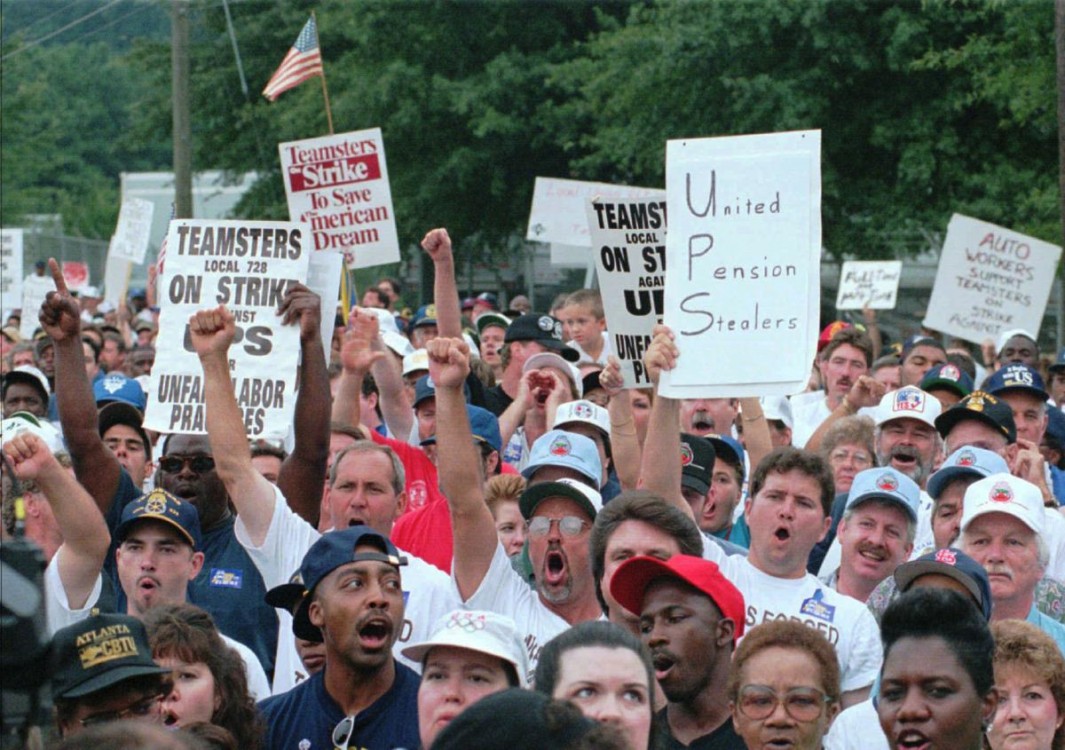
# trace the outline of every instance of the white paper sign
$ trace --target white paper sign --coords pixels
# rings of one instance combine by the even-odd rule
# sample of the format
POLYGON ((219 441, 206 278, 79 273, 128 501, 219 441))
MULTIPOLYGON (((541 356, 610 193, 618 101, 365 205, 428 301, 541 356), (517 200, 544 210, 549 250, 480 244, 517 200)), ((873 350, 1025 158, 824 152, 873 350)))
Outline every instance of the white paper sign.
POLYGON ((160 432, 201 434, 206 432, 204 378, 199 359, 193 351, 187 328, 189 317, 198 310, 224 305, 236 316, 237 334, 229 350, 230 370, 248 437, 283 438, 293 418, 298 357, 300 350, 298 326, 282 326, 277 310, 289 285, 307 279, 309 230, 300 224, 287 222, 247 222, 216 220, 173 220, 169 226, 167 258, 157 290, 161 308, 157 352, 144 426, 160 432))
POLYGON ((122 202, 116 230, 109 249, 109 254, 136 264, 143 263, 149 241, 155 204, 149 201, 137 198, 126 198, 122 202))
POLYGON ((652 329, 662 318, 664 302, 666 251, 666 206, 665 191, 656 191, 660 194, 654 198, 625 200, 590 200, 587 204, 587 218, 609 335, 613 351, 620 359, 625 388, 648 387, 650 383, 643 366, 643 355, 650 344, 652 329))
POLYGON ((20 335, 25 339, 31 339, 35 331, 40 325, 38 317, 41 306, 49 292, 55 290, 55 285, 51 275, 39 276, 30 273, 23 281, 22 290, 22 302, 20 328, 20 335))
POLYGON ((801 391, 807 380, 819 330, 821 230, 820 130, 667 142, 667 200, 669 223, 664 322, 673 330, 680 353, 675 370, 663 374, 658 392, 675 398, 785 395, 801 391))
POLYGON ((1020 328, 1038 335, 1062 251, 1060 247, 984 221, 954 214, 949 224, 923 326, 976 343, 995 338, 1003 330, 1020 328))
POLYGON ((526 240, 588 248, 592 246, 585 207, 588 199, 621 200, 651 198, 662 191, 658 189, 540 177, 536 177, 532 204, 526 236, 526 240))
MULTIPOLYGON (((132 266, 132 262, 124 258, 119 257, 109 250, 105 265, 104 282, 104 299, 117 306, 120 302, 126 298, 132 266)), ((114 237, 112 237, 111 249, 114 247, 114 237)))
POLYGON ((13 309, 22 298, 23 259, 24 255, 23 246, 23 229, 1 229, 0 234, 0 301, 0 307, 6 310, 13 309))
POLYGON ((320 297, 321 321, 321 338, 327 361, 331 348, 341 277, 343 270, 343 258, 339 253, 315 252, 309 254, 308 274, 306 286, 320 297))
POLYGON ((381 129, 365 130, 279 144, 283 176, 291 221, 306 223, 313 234, 307 250, 342 252, 348 268, 363 268, 400 261, 399 247, 381 129))
POLYGON ((836 310, 856 310, 867 306, 871 309, 878 310, 894 309, 897 302, 897 294, 902 268, 902 261, 847 261, 842 264, 836 304, 836 310))

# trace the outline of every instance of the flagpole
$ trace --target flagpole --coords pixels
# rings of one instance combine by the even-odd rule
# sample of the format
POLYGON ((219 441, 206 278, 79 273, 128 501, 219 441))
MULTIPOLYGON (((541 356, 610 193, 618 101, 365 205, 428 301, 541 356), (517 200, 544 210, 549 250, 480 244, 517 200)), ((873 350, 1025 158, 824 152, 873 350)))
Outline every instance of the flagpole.
MULTIPOLYGON (((330 102, 324 70, 324 58, 323 56, 322 72, 321 77, 323 93, 328 125, 330 135, 335 133, 332 119, 330 102)), ((312 9, 311 15, 315 22, 315 28, 316 42, 319 50, 319 54, 321 54, 320 38, 318 36, 318 27, 315 13, 312 9)))

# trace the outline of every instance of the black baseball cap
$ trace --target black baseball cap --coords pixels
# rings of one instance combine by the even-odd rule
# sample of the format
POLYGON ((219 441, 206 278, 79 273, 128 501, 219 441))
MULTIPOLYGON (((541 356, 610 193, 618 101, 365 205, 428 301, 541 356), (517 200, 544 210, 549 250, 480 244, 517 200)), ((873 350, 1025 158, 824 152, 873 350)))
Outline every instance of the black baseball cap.
POLYGON ((104 404, 98 414, 98 431, 102 439, 109 429, 116 425, 124 425, 134 429, 142 440, 145 447, 148 460, 152 460, 152 442, 143 427, 143 416, 140 410, 128 402, 122 401, 114 401, 104 404))
POLYGON ((710 491, 713 470, 716 459, 715 449, 710 441, 702 437, 685 433, 681 433, 681 456, 682 472, 681 485, 704 495, 710 491))
POLYGON ((956 425, 965 420, 974 420, 982 422, 1004 435, 1010 445, 1016 442, 1016 427, 1011 408, 997 397, 978 389, 936 417, 935 426, 941 437, 945 438, 956 425))
POLYGON ((149 675, 162 675, 171 673, 171 668, 161 667, 154 662, 146 631, 140 620, 126 615, 114 614, 96 614, 57 631, 53 637, 53 662, 52 689, 53 697, 63 699, 79 698, 105 689, 129 679, 149 675))
POLYGON ((546 314, 531 313, 522 315, 511 322, 506 331, 504 338, 505 343, 516 341, 535 341, 547 349, 560 355, 569 362, 576 362, 580 356, 577 350, 565 344, 562 338, 562 324, 558 319, 546 314))

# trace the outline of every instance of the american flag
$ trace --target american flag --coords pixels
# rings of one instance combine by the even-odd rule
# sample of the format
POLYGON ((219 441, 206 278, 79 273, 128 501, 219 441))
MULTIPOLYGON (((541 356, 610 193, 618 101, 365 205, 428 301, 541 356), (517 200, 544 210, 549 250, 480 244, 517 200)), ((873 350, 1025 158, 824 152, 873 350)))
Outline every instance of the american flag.
POLYGON ((306 23, 293 46, 283 60, 261 93, 272 102, 282 93, 300 84, 309 78, 323 74, 322 61, 319 48, 315 21, 313 15, 306 23))

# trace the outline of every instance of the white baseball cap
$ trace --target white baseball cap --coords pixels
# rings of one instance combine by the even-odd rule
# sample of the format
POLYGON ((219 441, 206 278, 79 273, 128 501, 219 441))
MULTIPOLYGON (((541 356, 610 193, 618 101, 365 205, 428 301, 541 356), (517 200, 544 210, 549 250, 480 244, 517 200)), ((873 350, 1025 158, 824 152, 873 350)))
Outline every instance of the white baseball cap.
POLYGON ((27 412, 19 411, 0 422, 0 444, 5 444, 21 433, 30 433, 40 438, 53 454, 66 453, 67 449, 59 432, 50 422, 39 418, 27 412))
POLYGON ((993 474, 970 485, 964 495, 961 528, 963 532, 976 517, 991 513, 1004 513, 1013 516, 1022 522, 1035 533, 1043 535, 1045 526, 1045 513, 1042 494, 1034 484, 1004 472, 993 474))
POLYGON ((404 357, 415 351, 408 339, 399 332, 394 315, 386 309, 376 308, 358 307, 358 311, 372 314, 378 318, 380 335, 385 344, 399 356, 404 357))
POLYGON ((935 419, 942 413, 942 407, 938 399, 915 386, 906 386, 885 394, 877 408, 875 423, 878 427, 892 420, 906 418, 915 419, 935 428, 935 419))
POLYGON ((793 418, 789 399, 784 396, 768 396, 761 397, 760 401, 765 419, 782 421, 788 429, 793 428, 793 418))
POLYGON ((526 650, 513 620, 503 615, 488 611, 456 609, 441 617, 435 624, 432 636, 428 640, 402 649, 403 656, 417 662, 422 662, 434 647, 442 646, 466 649, 496 657, 514 666, 521 686, 527 687, 529 670, 526 650))
POLYGON ((607 410, 589 401, 583 400, 578 400, 564 403, 558 407, 552 429, 565 429, 564 425, 574 423, 583 423, 588 424, 598 429, 608 438, 610 437, 610 427, 609 414, 607 410))
POLYGON ((416 371, 429 369, 428 352, 424 349, 418 349, 403 357, 402 366, 402 374, 405 376, 416 371))
POLYGON ((546 367, 554 368, 568 374, 579 398, 583 395, 582 377, 578 368, 573 364, 567 361, 561 356, 552 352, 541 352, 528 357, 523 366, 523 373, 546 367))

